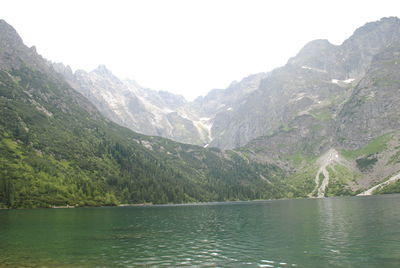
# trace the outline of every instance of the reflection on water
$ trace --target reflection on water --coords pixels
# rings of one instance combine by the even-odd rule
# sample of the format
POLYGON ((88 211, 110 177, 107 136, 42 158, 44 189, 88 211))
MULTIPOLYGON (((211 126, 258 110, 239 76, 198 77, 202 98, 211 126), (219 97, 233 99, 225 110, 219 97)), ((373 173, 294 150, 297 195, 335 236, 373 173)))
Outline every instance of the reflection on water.
POLYGON ((135 267, 139 266, 254 267, 400 267, 400 236, 398 223, 400 219, 400 195, 385 196, 269 201, 177 206, 128 207, 112 208, 0 211, 0 266, 21 264, 76 267, 135 267))
POLYGON ((320 236, 323 253, 326 257, 326 262, 329 266, 340 267, 400 267, 400 233, 398 229, 400 217, 400 211, 399 207, 400 201, 399 195, 391 195, 387 196, 374 196, 367 198, 339 198, 319 200, 320 230, 320 236))

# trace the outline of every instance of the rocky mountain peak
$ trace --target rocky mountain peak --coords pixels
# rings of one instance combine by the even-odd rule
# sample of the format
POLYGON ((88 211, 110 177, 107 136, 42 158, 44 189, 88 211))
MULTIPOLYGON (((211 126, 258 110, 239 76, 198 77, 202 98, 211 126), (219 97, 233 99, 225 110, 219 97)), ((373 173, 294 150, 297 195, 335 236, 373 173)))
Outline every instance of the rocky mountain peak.
POLYGON ((97 74, 105 77, 108 76, 113 76, 112 72, 103 64, 102 64, 97 67, 97 68, 92 71, 93 72, 97 74))
POLYGON ((339 56, 342 62, 343 68, 352 76, 363 76, 368 69, 374 56, 375 55, 387 47, 396 44, 400 44, 400 20, 396 17, 391 17, 387 18, 384 18, 378 21, 368 23, 357 29, 351 37, 344 41, 341 47, 341 52, 339 56))
POLYGON ((70 66, 69 65, 65 65, 62 63, 56 63, 50 62, 49 64, 51 65, 56 72, 61 74, 65 77, 67 81, 69 81, 74 78, 74 74, 70 66))
POLYGON ((91 72, 104 78, 115 79, 116 77, 111 71, 111 70, 107 68, 104 64, 100 64, 98 67, 91 72))
POLYGON ((10 49, 14 47, 19 47, 23 45, 23 43, 22 39, 18 34, 14 28, 5 21, 1 19, 0 20, 0 44, 3 49, 10 49))
POLYGON ((391 45, 400 43, 400 20, 396 17, 387 17, 389 18, 384 18, 378 21, 368 23, 361 27, 355 30, 354 34, 349 38, 343 42, 342 47, 350 52, 354 53, 358 53, 362 55, 374 55, 386 47, 391 45))
POLYGON ((111 89, 113 84, 120 86, 118 87, 123 87, 122 82, 122 81, 117 78, 104 64, 102 64, 88 74, 93 77, 98 77, 94 80, 102 81, 102 83, 110 84, 109 85, 108 87, 111 89))
POLYGON ((1 50, 0 51, 0 69, 7 69, 18 68, 21 64, 22 61, 20 57, 26 54, 27 50, 24 46, 23 42, 21 38, 13 27, 3 20, 0 20, 0 46, 1 50))
POLYGON ((378 31, 382 33, 385 32, 396 30, 395 28, 400 26, 400 19, 396 17, 385 17, 379 20, 380 21, 369 22, 355 30, 351 38, 356 38, 359 36, 376 32, 378 31))
POLYGON ((307 56, 305 55, 314 54, 315 52, 332 49, 336 46, 332 44, 326 39, 317 39, 307 43, 299 52, 296 57, 307 56))
POLYGON ((44 71, 49 71, 49 66, 48 62, 38 55, 34 46, 30 48, 25 46, 22 39, 14 28, 5 21, 0 19, 0 70, 7 69, 17 69, 24 65, 44 71))
POLYGON ((310 42, 305 45, 296 56, 292 58, 288 61, 288 65, 291 65, 302 68, 322 72, 336 72, 335 67, 337 59, 338 47, 332 44, 326 39, 319 39, 310 42))

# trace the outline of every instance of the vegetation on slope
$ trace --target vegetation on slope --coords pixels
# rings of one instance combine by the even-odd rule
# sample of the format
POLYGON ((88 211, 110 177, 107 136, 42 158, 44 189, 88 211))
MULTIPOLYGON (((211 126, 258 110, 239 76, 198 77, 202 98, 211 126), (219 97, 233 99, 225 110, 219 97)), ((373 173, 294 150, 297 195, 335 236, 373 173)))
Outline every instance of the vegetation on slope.
POLYGON ((348 150, 344 150, 340 153, 344 156, 349 159, 355 159, 361 156, 367 156, 375 154, 383 151, 387 148, 387 144, 392 137, 393 135, 390 133, 383 135, 376 138, 369 143, 365 146, 357 150, 352 150, 354 151, 348 150))
POLYGON ((392 183, 379 189, 374 191, 373 194, 387 194, 396 193, 400 193, 400 181, 398 181, 393 183, 392 183))
POLYGON ((348 185, 350 182, 357 183, 357 179, 358 179, 357 175, 346 167, 339 164, 337 164, 331 167, 328 167, 328 171, 330 176, 329 184, 326 190, 326 196, 340 196, 353 195, 355 194, 348 185))
POLYGON ((217 149, 205 149, 196 146, 181 144, 157 137, 146 137, 119 126, 105 119, 79 94, 74 91, 61 79, 53 74, 42 73, 26 66, 18 70, 0 71, 0 163, 1 167, 0 182, 0 207, 42 207, 68 205, 90 206, 97 205, 114 205, 120 203, 179 203, 183 202, 236 200, 268 198, 279 198, 287 196, 287 185, 280 181, 283 173, 276 167, 249 162, 244 156, 232 151, 221 151, 217 149))

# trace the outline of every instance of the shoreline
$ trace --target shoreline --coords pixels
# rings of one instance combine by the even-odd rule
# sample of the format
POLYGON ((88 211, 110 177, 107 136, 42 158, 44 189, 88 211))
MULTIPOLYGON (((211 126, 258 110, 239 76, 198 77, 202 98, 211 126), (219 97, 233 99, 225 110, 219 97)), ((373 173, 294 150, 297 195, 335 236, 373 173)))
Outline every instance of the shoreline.
POLYGON ((75 206, 65 205, 67 206, 52 206, 48 208, 50 208, 54 209, 65 208, 75 208, 75 206))
POLYGON ((372 196, 391 195, 400 194, 400 193, 391 193, 389 194, 367 195, 336 196, 328 197, 305 197, 293 198, 271 199, 259 199, 249 200, 215 201, 200 202, 182 203, 173 203, 159 204, 149 203, 127 204, 128 203, 123 204, 102 206, 69 206, 71 205, 63 206, 40 207, 32 208, 0 208, 0 210, 11 210, 34 209, 61 209, 84 208, 96 208, 117 207, 121 208, 126 207, 151 207, 174 206, 191 206, 212 205, 216 205, 228 203, 249 203, 278 201, 301 200, 324 199, 328 198, 351 197, 365 197, 372 196))

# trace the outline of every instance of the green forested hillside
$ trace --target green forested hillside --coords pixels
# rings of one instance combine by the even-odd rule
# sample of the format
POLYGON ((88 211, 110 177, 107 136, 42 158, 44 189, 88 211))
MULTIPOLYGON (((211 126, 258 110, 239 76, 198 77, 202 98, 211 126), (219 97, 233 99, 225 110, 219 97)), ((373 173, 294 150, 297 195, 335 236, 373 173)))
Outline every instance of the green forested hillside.
POLYGON ((138 203, 149 202, 158 203, 273 198, 285 197, 291 190, 281 181, 282 171, 274 166, 266 166, 250 162, 246 157, 235 152, 216 149, 205 149, 196 146, 181 144, 165 139, 140 135, 119 126, 102 117, 91 104, 54 73, 44 73, 26 65, 18 69, 0 71, 0 163, 1 167, 0 188, 0 207, 46 207, 56 205, 114 205, 120 203, 138 203))

